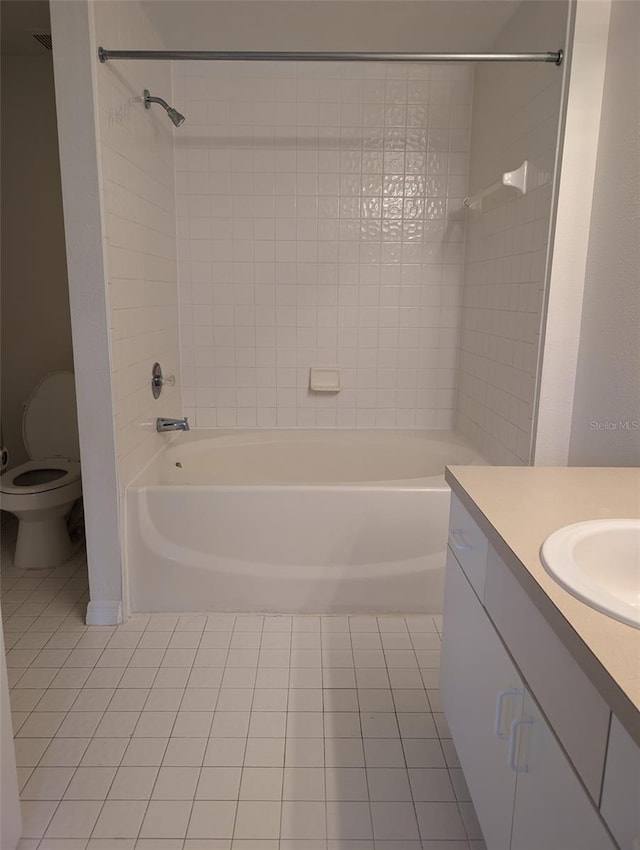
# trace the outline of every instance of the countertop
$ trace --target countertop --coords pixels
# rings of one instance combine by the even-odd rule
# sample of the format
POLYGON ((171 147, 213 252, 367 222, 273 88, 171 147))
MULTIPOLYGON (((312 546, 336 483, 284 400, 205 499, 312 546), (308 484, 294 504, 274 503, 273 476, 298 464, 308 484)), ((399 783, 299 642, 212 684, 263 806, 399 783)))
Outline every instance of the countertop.
POLYGON ((546 571, 540 559, 540 547, 547 536, 560 527, 589 519, 640 517, 640 468, 580 468, 453 466, 447 468, 446 480, 523 586, 540 611, 586 673, 625 728, 640 746, 640 630, 611 618, 580 601, 557 584, 546 571))

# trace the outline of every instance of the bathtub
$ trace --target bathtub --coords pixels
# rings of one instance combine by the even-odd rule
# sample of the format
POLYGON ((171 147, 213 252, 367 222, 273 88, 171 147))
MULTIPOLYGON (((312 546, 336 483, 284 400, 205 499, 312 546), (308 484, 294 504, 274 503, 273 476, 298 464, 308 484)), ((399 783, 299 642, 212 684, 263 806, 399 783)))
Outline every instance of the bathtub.
POLYGON ((445 465, 484 462, 458 435, 444 431, 287 430, 261 431, 196 430, 178 435, 126 491, 126 581, 130 611, 249 611, 303 613, 372 613, 413 612, 436 613, 441 612, 450 493, 443 476, 445 465))

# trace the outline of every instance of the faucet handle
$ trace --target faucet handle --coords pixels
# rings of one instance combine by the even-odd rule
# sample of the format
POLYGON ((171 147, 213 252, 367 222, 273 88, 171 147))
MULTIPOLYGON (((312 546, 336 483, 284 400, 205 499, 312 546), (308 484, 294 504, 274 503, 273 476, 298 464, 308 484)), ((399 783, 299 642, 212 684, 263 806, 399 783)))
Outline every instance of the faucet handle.
POLYGON ((175 386, 176 382, 176 375, 164 376, 160 364, 157 362, 153 365, 151 381, 151 387, 153 396, 156 400, 160 396, 163 386, 168 385, 175 386))

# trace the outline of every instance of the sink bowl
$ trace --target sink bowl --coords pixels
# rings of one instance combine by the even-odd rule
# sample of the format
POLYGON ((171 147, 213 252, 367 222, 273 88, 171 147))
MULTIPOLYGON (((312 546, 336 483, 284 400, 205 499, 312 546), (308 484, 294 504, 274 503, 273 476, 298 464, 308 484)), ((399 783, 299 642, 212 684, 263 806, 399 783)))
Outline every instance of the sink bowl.
POLYGON ((541 547, 541 560, 546 569, 553 578, 572 594, 594 608, 629 625, 640 628, 640 519, 603 519, 577 523, 560 528, 547 538, 541 547))

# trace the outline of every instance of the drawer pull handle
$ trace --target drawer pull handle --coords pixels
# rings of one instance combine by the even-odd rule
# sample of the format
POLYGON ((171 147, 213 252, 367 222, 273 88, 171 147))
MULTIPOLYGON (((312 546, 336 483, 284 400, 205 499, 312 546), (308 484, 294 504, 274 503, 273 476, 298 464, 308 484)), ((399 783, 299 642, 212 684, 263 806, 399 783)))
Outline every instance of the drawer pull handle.
POLYGON ((458 551, 472 551, 474 547, 465 540, 463 529, 451 529, 450 536, 453 546, 458 551))
POLYGON ((519 730, 524 725, 529 725, 533 724, 533 717, 525 717, 513 721, 511 725, 509 740, 508 761, 509 766, 515 773, 529 773, 529 768, 528 764, 519 764, 517 760, 519 747, 519 730))
POLYGON ((510 736, 509 732, 502 731, 503 721, 504 700, 508 697, 522 695, 523 691, 520 689, 514 688, 506 690, 500 692, 497 697, 496 704, 494 729, 496 737, 502 740, 508 740, 510 736))

